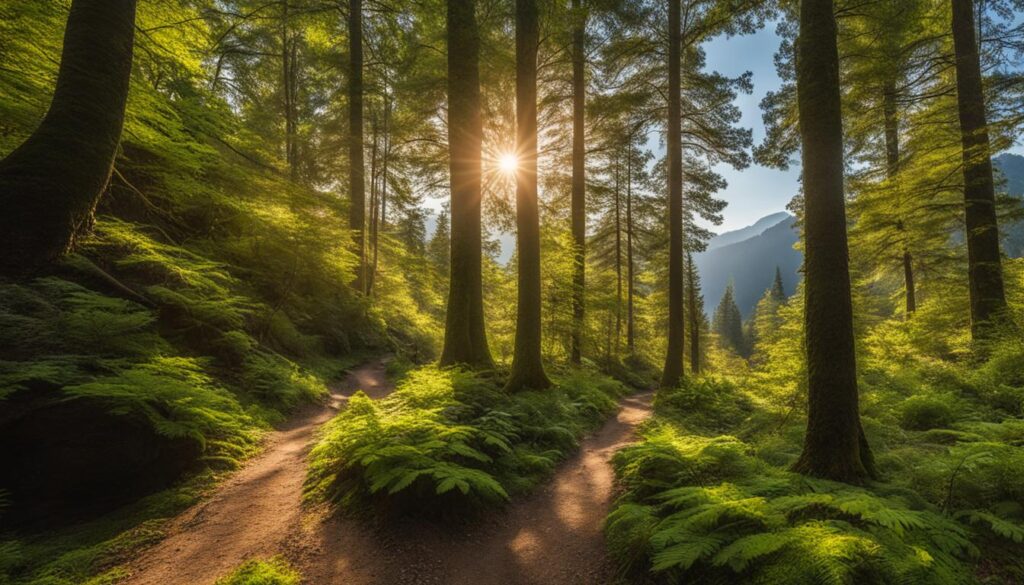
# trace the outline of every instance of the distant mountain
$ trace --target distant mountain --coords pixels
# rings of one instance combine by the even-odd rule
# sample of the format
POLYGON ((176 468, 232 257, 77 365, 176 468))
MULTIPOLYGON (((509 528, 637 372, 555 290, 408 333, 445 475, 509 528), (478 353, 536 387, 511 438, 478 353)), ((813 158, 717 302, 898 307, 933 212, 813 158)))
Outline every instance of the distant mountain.
POLYGON ((762 234, 768 229, 791 217, 787 212, 779 212, 762 218, 750 226, 716 235, 708 243, 708 250, 712 250, 718 248, 741 242, 762 234))
POLYGON ((994 166, 1006 180, 1006 189, 1010 195, 1017 197, 1024 197, 1024 156, 1009 153, 1005 153, 993 158, 994 166))
MULTIPOLYGON (((1005 179, 1005 184, 1001 188, 1010 195, 1019 198, 1024 198, 1024 156, 1006 153, 992 159, 997 173, 997 182, 1000 178, 1005 179)), ((1019 221, 1013 224, 1001 226, 1003 250, 1009 257, 1016 258, 1024 257, 1024 221, 1019 221)))
POLYGON ((695 256, 694 260, 701 278, 706 308, 709 315, 713 314, 729 281, 733 280, 736 300, 744 319, 751 316, 758 301, 774 279, 776 267, 781 270, 784 286, 787 294, 792 294, 802 276, 798 271, 802 264, 802 253, 792 248, 799 238, 794 226, 796 218, 784 212, 771 215, 746 228, 722 234, 713 239, 708 250, 695 256))

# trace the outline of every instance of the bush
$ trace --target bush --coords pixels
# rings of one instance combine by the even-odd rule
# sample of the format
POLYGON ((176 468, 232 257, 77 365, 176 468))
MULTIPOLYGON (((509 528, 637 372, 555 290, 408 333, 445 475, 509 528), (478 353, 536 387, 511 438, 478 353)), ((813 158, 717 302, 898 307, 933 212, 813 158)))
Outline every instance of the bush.
POLYGON ((252 560, 245 563, 228 576, 217 580, 215 585, 299 585, 302 577, 296 572, 281 558, 276 557, 269 560, 252 560))
POLYGON ((627 491, 607 519, 606 532, 610 549, 625 576, 652 576, 657 583, 780 583, 813 585, 859 583, 961 583, 969 573, 962 561, 978 554, 967 527, 943 516, 936 508, 921 506, 900 496, 811 479, 775 469, 753 457, 748 446, 734 438, 685 435, 667 425, 656 423, 644 431, 642 443, 625 449, 615 456, 616 471, 627 491))
POLYGON ((955 421, 954 409, 952 405, 952 398, 948 396, 930 395, 918 395, 906 399, 900 407, 900 424, 904 429, 922 431, 938 428, 948 427, 955 421))
POLYGON ((305 494, 312 500, 335 502, 347 511, 364 511, 372 507, 384 513, 405 513, 413 510, 443 513, 454 510, 472 510, 500 504, 514 493, 530 489, 550 473, 556 464, 576 446, 579 437, 616 409, 616 399, 624 393, 622 385, 589 371, 575 370, 556 376, 553 389, 506 395, 497 379, 466 371, 429 366, 411 371, 390 397, 374 402, 360 393, 353 396, 345 410, 329 423, 311 455, 305 494))

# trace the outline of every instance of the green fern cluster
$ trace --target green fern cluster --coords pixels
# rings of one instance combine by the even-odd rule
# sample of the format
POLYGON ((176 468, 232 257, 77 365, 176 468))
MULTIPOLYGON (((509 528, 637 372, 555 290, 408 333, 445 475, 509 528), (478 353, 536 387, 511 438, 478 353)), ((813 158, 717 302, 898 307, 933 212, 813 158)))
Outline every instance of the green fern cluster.
POLYGON ((376 403, 360 393, 351 398, 347 408, 330 423, 311 454, 306 493, 313 500, 330 500, 351 511, 363 510, 370 503, 385 511, 401 513, 411 510, 445 511, 471 509, 503 503, 511 494, 535 486, 575 445, 580 435, 614 410, 617 397, 623 393, 622 385, 591 372, 573 370, 557 377, 555 388, 542 392, 503 393, 497 380, 458 369, 441 369, 431 366, 411 371, 391 396, 376 403))
POLYGON ((904 431, 896 424, 912 407, 899 408, 906 400, 870 389, 867 410, 879 413, 884 425, 865 417, 865 427, 879 430, 873 441, 885 483, 857 487, 806 478, 786 471, 796 451, 783 456, 775 444, 798 445, 803 423, 781 413, 772 428, 762 424, 767 417, 755 403, 731 396, 740 390, 722 382, 707 381, 660 392, 655 417, 642 428, 640 441, 618 452, 613 461, 624 492, 606 522, 607 543, 623 574, 633 582, 674 583, 852 584, 1017 582, 1024 574, 1018 566, 1024 535, 1024 422, 1013 418, 994 422, 976 420, 985 409, 973 410, 966 398, 942 398, 963 405, 956 411, 975 419, 956 422, 923 415, 926 431, 904 431), (746 417, 735 417, 731 425, 714 415, 732 404, 741 404, 746 417), (702 388, 721 388, 717 396, 708 398, 702 388), (747 439, 714 434, 723 428, 747 439), (701 422, 707 403, 713 404, 708 421, 701 422))
POLYGON ((961 583, 970 581, 963 561, 979 555, 967 527, 947 517, 923 501, 900 493, 876 492, 835 483, 813 480, 773 468, 753 456, 751 447, 732 437, 703 437, 683 434, 667 423, 655 424, 644 431, 643 441, 620 452, 615 459, 616 471, 629 490, 609 517, 606 528, 610 547, 626 573, 652 574, 655 581, 669 583, 788 583, 813 585, 863 583, 961 583))

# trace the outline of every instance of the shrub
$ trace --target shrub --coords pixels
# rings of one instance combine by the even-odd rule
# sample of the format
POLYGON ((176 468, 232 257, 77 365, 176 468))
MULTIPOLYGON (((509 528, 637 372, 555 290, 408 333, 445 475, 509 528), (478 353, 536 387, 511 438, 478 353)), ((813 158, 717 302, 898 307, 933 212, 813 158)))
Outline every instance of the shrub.
POLYGON ((634 576, 649 574, 658 582, 829 584, 914 582, 960 583, 969 575, 961 560, 978 555, 967 527, 945 517, 935 508, 918 506, 898 495, 810 479, 772 468, 750 455, 751 448, 734 438, 685 435, 665 425, 656 424, 645 430, 642 443, 625 449, 615 456, 615 468, 627 491, 607 519, 606 530, 609 546, 623 573, 634 576))
POLYGON ((901 426, 906 429, 922 431, 937 428, 948 427, 955 421, 954 409, 951 404, 952 400, 950 396, 928 395, 918 395, 906 399, 900 407, 901 419, 900 417, 901 426))
POLYGON ((390 397, 376 402, 359 393, 352 397, 346 409, 329 423, 311 455, 305 494, 309 499, 335 502, 348 511, 366 510, 368 504, 385 513, 402 513, 414 510, 440 512, 481 508, 503 503, 512 493, 527 490, 549 474, 557 462, 576 446, 577 439, 615 409, 615 399, 623 394, 622 385, 591 372, 576 370, 555 377, 555 387, 542 392, 504 393, 497 379, 457 369, 442 369, 430 366, 411 371, 390 397))

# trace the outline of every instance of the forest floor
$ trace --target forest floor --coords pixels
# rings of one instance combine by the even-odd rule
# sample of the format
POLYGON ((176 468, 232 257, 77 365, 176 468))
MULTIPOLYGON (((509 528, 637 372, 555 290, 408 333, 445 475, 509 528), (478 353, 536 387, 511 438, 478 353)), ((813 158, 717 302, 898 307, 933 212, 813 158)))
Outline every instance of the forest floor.
POLYGON ((126 582, 134 585, 209 584, 229 573, 248 559, 276 556, 285 548, 285 543, 299 530, 305 516, 302 506, 302 487, 306 476, 307 456, 317 429, 332 418, 352 394, 361 389, 372 398, 382 398, 394 388, 387 378, 384 360, 376 360, 354 369, 341 384, 331 388, 329 398, 325 403, 310 406, 300 412, 269 438, 264 450, 217 489, 211 497, 194 506, 173 521, 164 540, 141 554, 139 558, 128 566, 130 577, 126 582))
POLYGON ((306 457, 317 427, 329 420, 351 394, 361 388, 374 399, 387 395, 394 388, 387 378, 383 362, 377 361, 354 370, 339 388, 332 389, 330 404, 305 411, 272 437, 266 451, 224 484, 210 499, 194 507, 174 521, 167 538, 130 565, 131 585, 184 584, 209 585, 247 560, 283 555, 302 575, 306 584, 387 585, 606 585, 613 581, 605 550, 603 524, 615 494, 611 456, 634 437, 634 428, 650 414, 653 393, 636 394, 623 400, 619 413, 581 443, 578 453, 560 465, 552 479, 534 493, 513 503, 509 508, 457 529, 412 520, 384 529, 322 509, 309 511, 301 506, 301 490, 306 471, 306 457))

